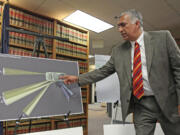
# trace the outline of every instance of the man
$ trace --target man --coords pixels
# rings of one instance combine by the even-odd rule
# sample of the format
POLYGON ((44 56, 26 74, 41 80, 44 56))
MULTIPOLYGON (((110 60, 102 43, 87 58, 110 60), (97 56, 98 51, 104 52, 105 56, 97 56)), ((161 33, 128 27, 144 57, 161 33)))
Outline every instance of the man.
POLYGON ((91 83, 96 82, 116 72, 120 81, 120 97, 122 108, 122 116, 124 121, 126 117, 130 112, 134 112, 134 122, 136 133, 138 135, 153 135, 154 133, 155 125, 158 120, 165 134, 166 135, 180 135, 180 51, 175 42, 169 31, 157 31, 147 32, 143 31, 143 26, 142 15, 135 10, 130 10, 122 13, 121 14, 118 21, 118 29, 122 36, 125 41, 124 43, 113 48, 110 60, 101 68, 91 72, 83 74, 78 77, 74 76, 65 76, 62 78, 66 84, 69 84, 77 82, 82 86, 83 85, 91 83))

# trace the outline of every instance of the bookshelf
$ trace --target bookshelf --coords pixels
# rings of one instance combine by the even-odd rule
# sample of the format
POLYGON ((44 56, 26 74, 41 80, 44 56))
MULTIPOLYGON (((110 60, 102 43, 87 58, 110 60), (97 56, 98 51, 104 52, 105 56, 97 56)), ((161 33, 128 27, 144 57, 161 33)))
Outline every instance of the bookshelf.
MULTIPOLYGON (((48 18, 34 13, 32 12, 19 7, 13 6, 15 5, 10 5, 9 14, 10 18, 9 19, 11 28, 12 27, 17 28, 32 32, 44 34, 53 36, 54 25, 54 21, 52 18, 48 18)), ((9 41, 10 47, 9 49, 10 53, 18 55, 19 52, 21 54, 19 55, 28 56, 32 56, 32 53, 29 53, 33 50, 34 46, 34 42, 36 39, 36 37, 31 35, 19 33, 17 32, 9 32, 9 41), (16 47, 17 48, 18 48, 22 51, 17 51, 16 47), (24 53, 24 51, 28 51, 28 53, 24 53), (14 50, 15 48, 15 52, 14 50)), ((51 39, 45 38, 44 41, 46 45, 49 58, 52 58, 53 39, 51 39)), ((43 49, 41 48, 40 58, 41 57, 45 57, 45 55, 43 53, 43 49)))
MULTIPOLYGON (((28 31, 33 32, 66 38, 70 40, 67 42, 63 42, 59 40, 45 38, 44 41, 47 48, 48 58, 52 59, 67 60, 74 61, 78 61, 79 65, 79 73, 83 73, 88 72, 89 68, 89 63, 88 59, 89 51, 89 32, 85 29, 66 23, 56 19, 41 15, 14 5, 10 5, 10 10, 9 15, 10 15, 9 19, 11 27, 23 29, 28 31)), ((36 39, 36 37, 31 35, 14 32, 9 32, 9 54, 19 55, 24 56, 32 56, 34 42, 36 39)), ((84 114, 70 116, 69 120, 70 122, 70 127, 74 127, 81 126, 83 127, 84 135, 88 135, 88 112, 89 86, 83 86, 82 89, 82 97, 84 112, 84 114)), ((64 118, 61 116, 56 116, 52 117, 48 117, 47 119, 40 119, 32 120, 31 132, 35 132, 56 129, 63 128, 67 128, 67 124, 58 119, 64 118)), ((15 121, 7 121, 3 122, 3 129, 4 127, 3 134, 6 135, 13 135, 15 125, 15 121)), ((30 122, 22 120, 20 126, 17 131, 18 134, 23 133, 29 133, 29 126, 30 122)), ((40 50, 40 57, 45 57, 42 47, 40 50)), ((3 2, 0 1, 0 15, 2 15, 2 6, 3 2)))

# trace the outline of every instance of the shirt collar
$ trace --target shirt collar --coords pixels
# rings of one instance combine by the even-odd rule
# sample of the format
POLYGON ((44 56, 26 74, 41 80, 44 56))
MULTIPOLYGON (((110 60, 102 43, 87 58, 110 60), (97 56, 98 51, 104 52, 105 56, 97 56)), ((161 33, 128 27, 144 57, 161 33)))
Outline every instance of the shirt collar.
POLYGON ((130 41, 132 47, 133 45, 134 47, 135 43, 136 42, 141 46, 143 44, 144 40, 144 32, 143 30, 141 34, 136 41, 134 41, 130 41))

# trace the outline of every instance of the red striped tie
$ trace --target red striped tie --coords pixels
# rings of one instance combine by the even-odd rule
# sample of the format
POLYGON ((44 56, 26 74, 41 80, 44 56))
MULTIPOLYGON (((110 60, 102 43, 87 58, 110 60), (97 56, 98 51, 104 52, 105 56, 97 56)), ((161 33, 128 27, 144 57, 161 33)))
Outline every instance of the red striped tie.
POLYGON ((144 95, 143 83, 142 74, 142 68, 141 57, 139 44, 136 42, 135 43, 134 55, 133 68, 133 95, 139 99, 144 95))

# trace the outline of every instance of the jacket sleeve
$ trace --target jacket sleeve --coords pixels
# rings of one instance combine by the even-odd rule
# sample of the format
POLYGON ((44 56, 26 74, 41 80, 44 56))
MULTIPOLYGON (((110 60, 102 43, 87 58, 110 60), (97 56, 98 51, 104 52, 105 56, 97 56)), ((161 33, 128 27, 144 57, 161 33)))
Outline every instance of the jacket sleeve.
POLYGON ((94 70, 94 71, 83 74, 82 73, 79 77, 79 85, 82 86, 88 84, 94 83, 101 80, 114 73, 115 71, 114 64, 113 55, 113 51, 110 59, 105 65, 98 69, 94 70))
POLYGON ((180 106, 180 50, 172 36, 169 31, 166 34, 166 40, 168 52, 170 62, 171 66, 170 64, 172 70, 174 79, 176 84, 176 89, 178 97, 178 103, 180 106))

